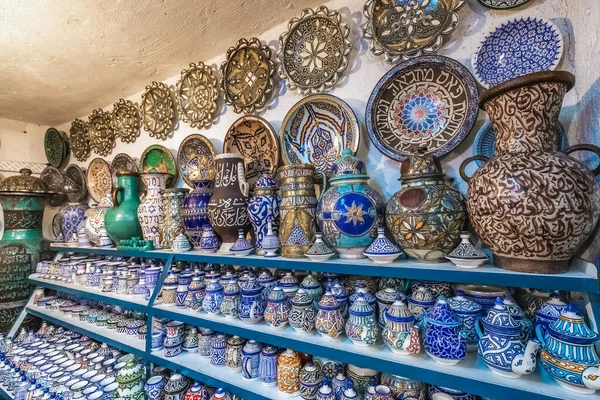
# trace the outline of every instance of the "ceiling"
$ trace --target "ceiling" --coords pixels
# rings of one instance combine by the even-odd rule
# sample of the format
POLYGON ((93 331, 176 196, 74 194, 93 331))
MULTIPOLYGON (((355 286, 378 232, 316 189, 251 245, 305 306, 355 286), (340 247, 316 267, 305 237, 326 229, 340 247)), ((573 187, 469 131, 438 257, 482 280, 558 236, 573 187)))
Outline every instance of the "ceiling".
POLYGON ((28 1, 0 0, 0 117, 46 125, 58 125, 89 113, 94 109, 139 92, 153 80, 163 80, 178 74, 191 62, 207 60, 224 53, 242 37, 256 36, 276 25, 300 14, 302 8, 318 6, 323 0, 119 0, 104 1, 84 0, 44 0, 28 1))

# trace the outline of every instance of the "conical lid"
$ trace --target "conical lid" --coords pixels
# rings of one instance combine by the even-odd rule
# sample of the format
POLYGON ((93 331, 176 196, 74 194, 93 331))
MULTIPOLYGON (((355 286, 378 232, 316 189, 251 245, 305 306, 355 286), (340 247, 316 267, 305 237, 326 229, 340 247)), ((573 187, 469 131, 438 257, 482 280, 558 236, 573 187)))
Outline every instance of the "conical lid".
POLYGON ((439 296, 436 303, 432 307, 425 311, 426 315, 426 319, 431 323, 438 325, 449 326, 459 326, 462 324, 462 320, 452 311, 448 304, 445 296, 439 296))
POLYGON ((517 335, 520 333, 521 326, 513 317, 507 309, 501 298, 497 297, 495 301, 494 307, 489 310, 487 314, 482 320, 486 329, 493 330, 497 332, 506 333, 517 335))
POLYGON ((427 147, 420 147, 416 154, 411 155, 402 161, 400 170, 401 172, 401 180, 404 181, 410 179, 432 177, 438 177, 443 176, 441 164, 437 158, 431 154, 427 153, 427 147))
POLYGON ((50 191, 47 184, 42 179, 32 176, 32 170, 24 168, 19 171, 20 175, 12 176, 7 178, 0 182, 0 194, 5 195, 29 194, 35 196, 45 196, 55 194, 55 192, 50 191))
POLYGON ((587 326, 582 316, 578 314, 575 308, 570 303, 557 320, 550 325, 548 330, 550 335, 562 341, 569 343, 584 345, 593 344, 599 336, 587 326))
POLYGON ((374 307, 370 305, 365 296, 366 293, 360 292, 351 306, 350 305, 349 311, 350 315, 357 316, 365 316, 374 315, 374 307))

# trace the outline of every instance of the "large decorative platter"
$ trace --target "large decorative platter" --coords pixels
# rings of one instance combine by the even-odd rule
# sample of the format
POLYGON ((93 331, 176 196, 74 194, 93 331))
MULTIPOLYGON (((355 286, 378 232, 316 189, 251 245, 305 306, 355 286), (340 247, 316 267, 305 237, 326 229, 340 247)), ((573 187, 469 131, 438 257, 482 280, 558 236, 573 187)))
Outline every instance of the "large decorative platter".
POLYGON ((115 134, 111 126, 111 114, 100 109, 93 111, 88 122, 89 126, 88 131, 90 143, 91 147, 95 153, 101 156, 106 156, 111 153, 115 145, 115 134))
POLYGON ((325 94, 308 96, 297 103, 288 111, 281 125, 280 135, 281 153, 286 164, 295 164, 299 163, 312 164, 318 170, 329 176, 331 166, 341 155, 343 149, 350 148, 354 154, 358 150, 360 135, 358 120, 349 105, 335 96, 325 94))
POLYGON ((65 180, 62 172, 57 168, 53 166, 49 165, 41 172, 40 177, 47 185, 50 191, 55 193, 49 198, 48 203, 51 206, 56 207, 60 205, 64 202, 65 198, 65 180))
POLYGON ((117 175, 116 175, 118 171, 135 172, 139 172, 139 167, 135 160, 126 153, 118 153, 113 159, 110 166, 111 166, 112 177, 114 185, 116 185, 117 179, 117 175))
POLYGON ((228 49, 226 59, 221 66, 221 89, 224 94, 226 104, 232 106, 235 113, 243 113, 250 114, 263 108, 272 92, 274 87, 273 77, 275 70, 275 64, 271 59, 271 50, 267 45, 263 45, 258 38, 245 39, 241 38, 235 46, 228 49))
POLYGON ((524 5, 532 0, 477 0, 486 7, 493 9, 505 10, 515 8, 524 5))
POLYGON ((114 103, 113 106, 111 126, 117 137, 119 137, 122 142, 131 143, 135 142, 140 133, 140 116, 137 104, 129 100, 125 100, 121 98, 119 101, 114 103))
MULTIPOLYGON (((486 121, 476 134, 473 144, 472 149, 473 156, 481 155, 491 159, 494 157, 496 149, 496 139, 492 124, 490 121, 486 121)), ((556 129, 557 133, 556 138, 557 150, 562 151, 568 147, 567 133, 563 125, 557 120, 556 129)), ((476 163, 480 166, 484 164, 484 162, 477 159, 476 163)))
POLYGON ((561 59, 563 50, 563 39, 559 30, 551 21, 536 17, 527 17, 508 20, 485 35, 478 48, 474 54, 471 61, 474 74, 481 85, 486 88, 492 87, 514 78, 534 72, 555 70, 561 59))
POLYGON ((170 150, 163 146, 158 144, 154 144, 145 149, 140 159, 140 172, 143 173, 167 173, 172 176, 167 181, 167 186, 172 187, 177 182, 177 164, 170 150))
POLYGON ((113 185, 111 169, 109 164, 103 158, 95 158, 90 163, 87 170, 87 181, 89 193, 94 201, 98 202, 109 193, 112 193, 112 189, 113 185))
POLYGON ((252 188, 257 180, 262 176, 263 172, 270 172, 274 177, 279 163, 279 145, 277 136, 271 125, 265 119, 255 116, 244 116, 235 121, 229 129, 224 139, 223 148, 223 153, 234 153, 240 155, 244 160, 245 173, 246 179, 252 188))
POLYGON ((68 140, 65 140, 66 136, 65 134, 60 132, 55 128, 52 127, 47 129, 44 139, 44 147, 48 163, 52 166, 58 168, 63 164, 68 155, 68 140))
POLYGON ((281 79, 286 80, 287 85, 290 90, 297 90, 302 94, 312 94, 321 93, 332 88, 338 81, 341 74, 348 66, 348 56, 352 49, 352 44, 348 38, 350 27, 343 21, 339 12, 320 5, 316 10, 304 9, 300 17, 291 19, 288 24, 288 30, 279 37, 279 48, 277 55, 280 64, 279 73, 281 79))
POLYGON ((162 140, 166 140, 173 132, 176 126, 176 117, 175 112, 176 106, 172 96, 172 91, 167 85, 161 82, 153 81, 151 85, 146 86, 145 91, 142 95, 142 99, 140 107, 141 117, 144 128, 150 136, 162 140))
POLYGON ((80 119, 75 119, 71 124, 69 135, 69 139, 71 151, 75 159, 81 162, 85 161, 89 157, 90 151, 90 147, 88 131, 89 125, 84 121, 80 119))
POLYGON ((213 68, 201 62, 197 64, 191 62, 188 69, 184 69, 181 74, 181 78, 177 83, 177 95, 182 119, 192 127, 199 128, 206 127, 210 125, 216 116, 219 94, 218 81, 213 68))
POLYGON ((215 148, 207 138, 199 134, 193 134, 186 137, 182 142, 179 147, 177 155, 177 167, 183 179, 189 187, 193 187, 193 181, 200 180, 214 180, 215 176, 215 163, 214 158, 216 154, 215 148))
POLYGON ((64 175, 64 190, 70 202, 81 202, 85 200, 88 191, 86 183, 86 177, 82 169, 78 165, 74 164, 69 164, 65 170, 64 175))
POLYGON ((378 56, 383 55, 386 62, 393 64, 418 56, 435 54, 444 42, 444 38, 449 35, 457 28, 459 21, 457 11, 465 4, 467 0, 436 0, 404 1, 400 2, 387 0, 366 0, 363 11, 367 21, 363 27, 363 36, 369 41, 371 51, 378 56))
POLYGON ((478 113, 478 96, 477 85, 471 73, 459 62, 443 56, 422 56, 402 63, 393 68, 380 79, 370 96, 366 109, 365 122, 371 142, 384 154, 393 159, 400 161, 409 155, 416 154, 419 147, 426 147, 428 152, 440 157, 451 151, 468 135, 476 121, 478 113))

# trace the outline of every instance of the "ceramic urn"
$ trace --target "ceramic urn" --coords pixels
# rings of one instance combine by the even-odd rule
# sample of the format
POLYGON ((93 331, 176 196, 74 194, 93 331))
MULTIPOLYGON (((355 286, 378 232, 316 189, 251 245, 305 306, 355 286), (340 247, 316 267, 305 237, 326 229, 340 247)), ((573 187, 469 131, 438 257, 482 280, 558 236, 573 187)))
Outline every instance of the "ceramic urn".
POLYGON ((278 358, 277 377, 277 386, 280 395, 284 397, 293 397, 299 394, 300 390, 300 386, 299 375, 301 367, 301 359, 299 354, 291 349, 287 349, 280 354, 278 358))

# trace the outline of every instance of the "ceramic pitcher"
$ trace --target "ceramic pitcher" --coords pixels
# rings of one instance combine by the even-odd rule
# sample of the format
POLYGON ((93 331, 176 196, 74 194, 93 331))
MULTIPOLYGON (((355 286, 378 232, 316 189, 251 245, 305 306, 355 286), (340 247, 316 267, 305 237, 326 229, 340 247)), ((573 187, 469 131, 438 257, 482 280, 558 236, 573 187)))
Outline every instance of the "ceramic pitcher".
POLYGON ((221 237, 222 243, 218 252, 225 254, 230 254, 230 249, 237 238, 238 234, 238 229, 246 229, 249 222, 247 207, 248 205, 248 198, 249 186, 245 178, 243 160, 234 153, 225 153, 215 157, 215 166, 216 170, 214 194, 210 199, 208 206, 208 210, 210 222, 215 232, 221 237))
POLYGON ((134 237, 142 237, 143 233, 138 218, 137 211, 140 203, 138 191, 138 186, 139 174, 135 172, 127 172, 121 171, 117 173, 117 186, 113 193, 113 201, 114 207, 107 211, 105 218, 105 227, 110 238, 118 245, 121 240, 128 240, 134 237))
POLYGON ((144 239, 153 241, 155 248, 160 248, 160 241, 158 240, 160 227, 165 217, 165 209, 161 197, 160 192, 166 188, 166 183, 170 175, 163 173, 143 173, 141 177, 147 189, 146 195, 138 208, 137 212, 139 221, 142 228, 144 239))

